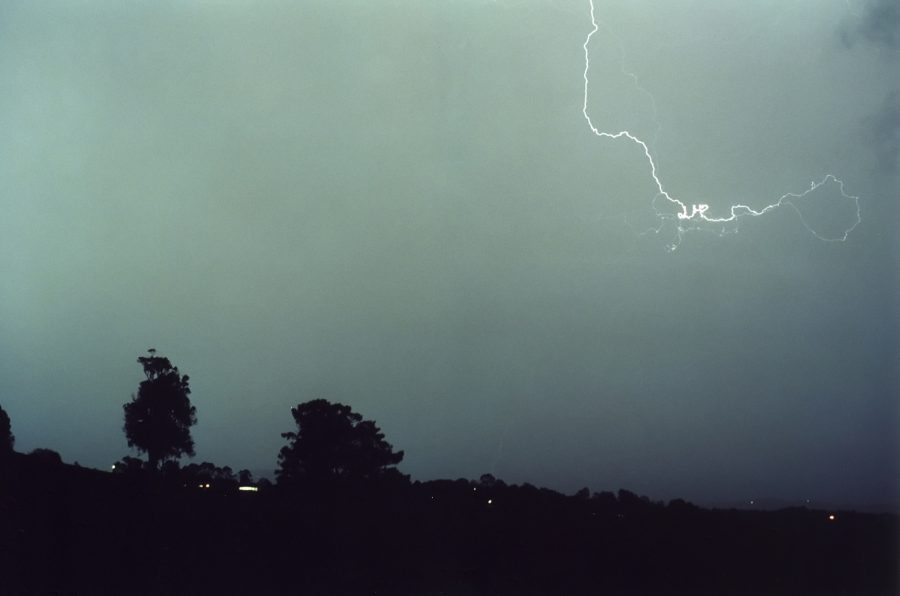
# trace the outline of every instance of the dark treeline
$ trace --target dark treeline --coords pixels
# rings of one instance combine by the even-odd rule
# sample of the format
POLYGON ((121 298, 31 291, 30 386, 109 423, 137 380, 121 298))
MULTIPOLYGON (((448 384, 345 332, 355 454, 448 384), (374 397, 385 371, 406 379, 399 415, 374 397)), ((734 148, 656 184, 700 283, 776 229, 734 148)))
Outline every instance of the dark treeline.
POLYGON ((194 453, 189 430, 197 416, 189 401, 189 378, 153 352, 141 360, 146 378, 125 408, 125 438, 146 460, 126 455, 109 472, 65 464, 57 453, 42 448, 27 455, 16 453, 8 416, 0 411, 0 594, 418 594, 479 595, 674 594, 885 595, 897 593, 900 530, 897 515, 791 509, 771 512, 702 509, 679 499, 664 504, 626 490, 592 493, 586 488, 570 496, 530 485, 509 485, 487 474, 476 480, 413 481, 395 469, 404 453, 393 449, 376 425, 346 406, 319 399, 292 408, 294 431, 282 433, 286 443, 277 456, 276 482, 253 479, 249 472, 205 462, 180 465, 179 457, 194 453))

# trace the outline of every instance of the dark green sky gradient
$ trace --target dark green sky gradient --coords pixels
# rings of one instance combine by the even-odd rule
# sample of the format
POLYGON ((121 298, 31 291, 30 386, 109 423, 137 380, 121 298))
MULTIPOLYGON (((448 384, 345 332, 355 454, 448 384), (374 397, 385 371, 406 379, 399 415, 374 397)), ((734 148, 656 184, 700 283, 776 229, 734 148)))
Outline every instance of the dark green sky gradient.
MULTIPOLYGON (((895 38, 874 33, 868 13, 884 3, 846 2, 597 2, 597 13, 621 40, 628 66, 655 97, 661 129, 654 151, 663 181, 674 195, 721 210, 738 201, 761 206, 833 172, 861 199, 863 222, 844 243, 823 243, 808 233, 790 209, 742 223, 738 235, 687 234, 677 252, 665 252, 665 237, 634 233, 652 219, 653 184, 638 148, 593 137, 581 115, 584 39, 591 27, 587 3, 448 2, 1 3, 0 23, 0 402, 10 415, 20 451, 47 446, 84 465, 106 466, 126 453, 121 407, 142 378, 136 357, 153 346, 191 376, 199 423, 194 432, 198 459, 259 470, 272 469, 294 404, 318 397, 344 402, 378 422, 394 445, 408 453, 400 469, 418 478, 494 475, 566 490, 630 488, 656 497, 719 501, 765 496, 863 503, 898 500, 898 195, 895 38)), ((653 136, 651 105, 620 70, 619 46, 601 28, 592 47, 590 113, 600 127, 653 136)), ((827 233, 847 222, 846 205, 825 194, 804 205, 804 215, 827 233)))

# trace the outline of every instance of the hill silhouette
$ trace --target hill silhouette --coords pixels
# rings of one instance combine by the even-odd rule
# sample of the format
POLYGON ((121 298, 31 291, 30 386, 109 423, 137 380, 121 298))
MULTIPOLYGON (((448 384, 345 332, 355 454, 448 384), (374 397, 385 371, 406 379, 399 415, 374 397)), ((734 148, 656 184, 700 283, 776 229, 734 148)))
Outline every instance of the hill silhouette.
POLYGON ((290 488, 264 485, 255 492, 238 490, 238 482, 187 483, 175 475, 111 473, 61 463, 50 458, 14 453, 2 469, 0 594, 522 594, 822 594, 887 595, 897 589, 898 516, 796 508, 770 512, 702 509, 679 499, 663 505, 626 490, 590 494, 586 489, 570 496, 529 485, 509 485, 487 474, 477 481, 463 479, 413 482, 400 475, 290 488))
POLYGON ((194 453, 189 428, 197 418, 188 398, 188 377, 152 350, 142 362, 147 379, 125 408, 125 432, 130 445, 147 454, 147 460, 125 455, 105 472, 68 464, 52 449, 36 449, 27 455, 14 452, 8 416, 0 426, 9 438, 0 456, 0 594, 107 594, 514 595, 808 595, 883 596, 897 592, 900 528, 897 515, 795 508, 767 511, 700 508, 679 498, 665 504, 627 490, 592 492, 585 487, 571 496, 528 484, 510 485, 488 473, 477 479, 413 481, 395 467, 405 456, 386 440, 378 425, 345 405, 318 399, 299 404, 290 410, 297 430, 281 434, 288 441, 278 454, 277 484, 209 462, 181 465, 180 456, 194 453))

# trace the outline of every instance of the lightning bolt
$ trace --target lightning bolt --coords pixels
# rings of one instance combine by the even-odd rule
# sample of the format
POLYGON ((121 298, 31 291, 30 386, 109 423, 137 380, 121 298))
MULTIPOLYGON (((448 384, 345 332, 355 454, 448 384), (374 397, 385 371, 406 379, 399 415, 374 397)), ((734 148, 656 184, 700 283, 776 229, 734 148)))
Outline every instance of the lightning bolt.
MULTIPOLYGON (((725 234, 730 224, 735 225, 742 216, 758 217, 784 206, 793 208, 805 228, 818 239, 829 242, 844 242, 861 221, 859 196, 846 194, 843 181, 831 174, 827 174, 819 182, 812 181, 808 189, 800 193, 786 192, 774 202, 757 209, 745 204, 736 204, 729 207, 726 215, 716 217, 708 214, 709 205, 702 203, 688 204, 670 194, 661 182, 653 156, 647 143, 627 129, 614 132, 599 130, 593 122, 588 110, 590 57, 589 46, 593 37, 600 29, 593 0, 589 0, 592 27, 583 44, 585 63, 583 74, 583 99, 582 114, 594 136, 614 140, 624 139, 638 146, 644 155, 657 190, 654 200, 654 210, 661 223, 658 228, 651 228, 658 234, 670 220, 676 224, 676 239, 666 247, 671 251, 677 249, 687 231, 709 227, 717 227, 721 236, 725 234), (855 220, 839 234, 833 237, 823 235, 815 231, 806 221, 794 202, 829 184, 836 185, 842 197, 853 202, 855 209, 855 220), (675 209, 675 216, 655 208, 655 203, 660 197, 675 209)), ((655 117, 656 105, 652 95, 640 86, 636 75, 625 70, 624 48, 619 40, 622 73, 631 78, 637 90, 650 96, 655 117)), ((657 122, 657 135, 660 128, 657 122)))

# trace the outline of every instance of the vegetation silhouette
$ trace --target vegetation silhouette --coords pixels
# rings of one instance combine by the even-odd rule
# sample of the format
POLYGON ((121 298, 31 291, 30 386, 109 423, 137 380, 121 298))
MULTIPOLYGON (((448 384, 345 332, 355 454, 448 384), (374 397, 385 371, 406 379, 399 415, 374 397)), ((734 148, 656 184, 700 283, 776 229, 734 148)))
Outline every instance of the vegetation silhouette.
POLYGON ((4 456, 12 452, 15 441, 15 437, 12 432, 10 419, 6 411, 0 405, 0 457, 4 456))
POLYGON ((41 466, 61 466, 63 463, 61 455, 57 451, 46 448, 36 448, 28 454, 29 458, 41 466))
POLYGON ((196 423, 196 409, 191 405, 189 397, 190 391, 188 375, 181 375, 177 367, 173 367, 169 359, 155 354, 155 349, 150 348, 147 356, 138 357, 137 361, 142 365, 146 379, 140 383, 138 393, 132 396, 132 400, 124 405, 124 430, 129 446, 147 454, 149 471, 156 472, 161 463, 169 459, 177 459, 185 454, 192 457, 194 453, 194 445, 189 428, 196 423))
POLYGON ((145 469, 146 463, 139 458, 126 455, 114 463, 111 467, 112 472, 116 474, 126 474, 135 475, 143 473, 145 469))
POLYGON ((365 420, 349 406, 320 399, 314 399, 291 408, 291 414, 298 428, 297 432, 282 433, 282 437, 288 439, 288 444, 281 449, 278 458, 277 481, 281 486, 296 486, 304 483, 308 486, 331 484, 338 482, 355 482, 371 480, 397 472, 392 467, 400 463, 404 455, 403 451, 395 452, 374 421, 365 420))
POLYGON ((676 498, 666 504, 628 490, 592 492, 587 486, 570 495, 528 484, 509 484, 489 473, 478 479, 411 481, 396 469, 405 452, 395 451, 377 425, 343 404, 314 399, 291 409, 297 431, 282 434, 289 442, 278 452, 278 485, 207 461, 181 466, 177 456, 194 448, 188 431, 196 416, 188 400, 188 378, 153 352, 141 361, 147 377, 133 403, 150 400, 139 408, 160 408, 152 415, 173 418, 171 403, 177 403, 183 424, 137 424, 144 434, 132 444, 150 453, 152 462, 127 455, 103 471, 65 464, 58 453, 44 448, 25 455, 11 451, 0 469, 0 594, 151 594, 470 595, 717 595, 752 596, 762 595, 881 596, 897 593, 900 529, 897 515, 796 508, 775 511, 709 510, 676 498), (143 439, 161 427, 162 438, 143 439))

